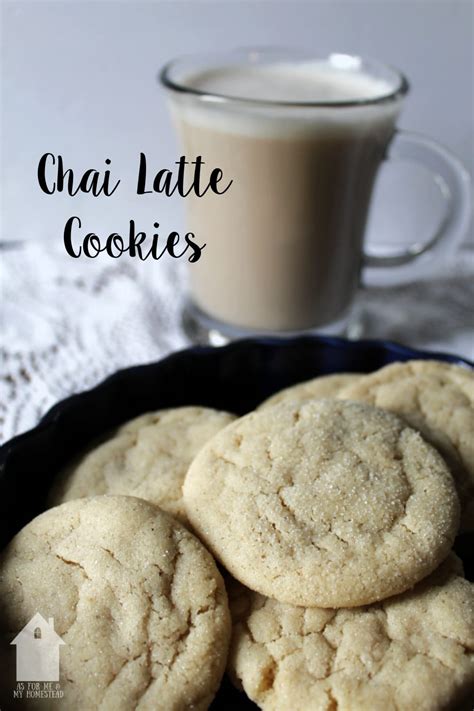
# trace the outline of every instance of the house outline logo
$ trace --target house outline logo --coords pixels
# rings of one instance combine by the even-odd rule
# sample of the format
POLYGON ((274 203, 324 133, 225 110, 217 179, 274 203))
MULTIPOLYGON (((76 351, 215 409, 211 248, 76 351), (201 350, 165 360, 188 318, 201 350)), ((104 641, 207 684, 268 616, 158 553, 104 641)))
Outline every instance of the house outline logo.
POLYGON ((40 613, 36 613, 16 636, 10 644, 16 646, 16 675, 17 681, 59 681, 59 658, 60 646, 66 644, 54 630, 54 618, 49 618, 47 622, 40 613))

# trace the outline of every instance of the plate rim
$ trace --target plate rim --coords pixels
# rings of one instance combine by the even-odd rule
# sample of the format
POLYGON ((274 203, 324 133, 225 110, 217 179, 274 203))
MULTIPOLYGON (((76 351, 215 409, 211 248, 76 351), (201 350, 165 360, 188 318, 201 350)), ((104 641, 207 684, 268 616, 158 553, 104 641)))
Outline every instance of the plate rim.
POLYGON ((156 360, 124 367, 111 373, 90 388, 68 395, 57 402, 46 411, 35 426, 10 438, 0 446, 0 476, 3 474, 10 452, 17 447, 27 443, 30 438, 35 436, 53 425, 64 411, 87 397, 91 397, 122 379, 143 370, 156 368, 172 360, 190 356, 200 357, 214 352, 231 353, 235 350, 252 346, 269 347, 286 347, 291 348, 301 344, 309 344, 354 350, 379 349, 413 359, 433 359, 460 365, 474 370, 474 363, 464 357, 451 353, 419 349, 386 339, 370 339, 350 340, 343 337, 316 335, 303 335, 294 337, 272 337, 264 336, 239 339, 222 346, 196 345, 175 350, 156 360))

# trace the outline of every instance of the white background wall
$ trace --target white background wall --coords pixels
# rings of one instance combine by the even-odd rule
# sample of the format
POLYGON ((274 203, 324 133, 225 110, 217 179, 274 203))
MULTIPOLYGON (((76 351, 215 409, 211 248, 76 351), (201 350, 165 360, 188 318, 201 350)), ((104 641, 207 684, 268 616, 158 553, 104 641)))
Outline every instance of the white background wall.
MULTIPOLYGON (((462 158, 472 175, 473 83, 473 2, 436 0, 384 1, 347 0, 303 2, 3 2, 2 7, 2 230, 3 239, 48 238, 61 242, 64 222, 72 214, 80 215, 86 228, 100 232, 125 230, 132 216, 142 229, 151 230, 154 219, 167 231, 181 226, 182 204, 153 194, 137 198, 134 193, 138 152, 147 152, 150 169, 171 165, 179 153, 167 115, 163 94, 156 82, 157 69, 169 58, 193 51, 274 44, 307 48, 321 55, 333 51, 361 53, 398 66, 407 74, 413 86, 400 125, 427 134, 445 143, 462 158), (45 151, 60 153, 77 173, 91 167, 101 168, 106 157, 111 158, 113 173, 123 181, 113 198, 45 196, 36 182, 37 160, 45 151)), ((424 176, 413 182, 405 174, 383 176, 372 226, 372 237, 388 231, 411 239, 415 233, 424 234, 433 218, 438 196, 424 176)))

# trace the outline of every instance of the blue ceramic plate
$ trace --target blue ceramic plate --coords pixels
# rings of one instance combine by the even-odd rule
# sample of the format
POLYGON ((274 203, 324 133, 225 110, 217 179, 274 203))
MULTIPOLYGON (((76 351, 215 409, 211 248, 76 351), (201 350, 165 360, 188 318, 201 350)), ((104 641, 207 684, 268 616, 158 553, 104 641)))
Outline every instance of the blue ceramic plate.
POLYGON ((234 342, 224 347, 196 347, 177 352, 155 363, 120 370, 92 389, 65 399, 53 407, 35 428, 11 440, 0 448, 0 545, 4 544, 28 521, 44 509, 47 491, 58 469, 95 438, 137 415, 159 408, 187 405, 202 405, 230 411, 240 415, 250 411, 271 394, 290 385, 319 375, 341 372, 371 372, 391 362, 413 359, 435 359, 474 367, 470 362, 456 356, 415 350, 387 341, 350 341, 341 338, 319 337, 304 337, 292 339, 251 339, 234 342))
MULTIPOLYGON (((466 360, 451 355, 414 350, 388 341, 350 341, 340 338, 318 337, 303 337, 294 339, 252 339, 234 342, 222 348, 198 347, 175 353, 158 362, 119 371, 91 390, 68 398, 54 406, 34 429, 13 439, 0 448, 0 546, 4 545, 23 525, 44 509, 47 491, 59 469, 92 440, 123 422, 145 412, 160 408, 187 405, 202 405, 230 411, 240 415, 251 410, 271 394, 289 385, 321 375, 340 372, 370 372, 392 362, 413 359, 434 359, 474 367, 466 360)), ((213 705, 212 709, 243 709, 257 708, 225 682, 213 705)), ((458 545, 466 553, 471 540, 458 545)))

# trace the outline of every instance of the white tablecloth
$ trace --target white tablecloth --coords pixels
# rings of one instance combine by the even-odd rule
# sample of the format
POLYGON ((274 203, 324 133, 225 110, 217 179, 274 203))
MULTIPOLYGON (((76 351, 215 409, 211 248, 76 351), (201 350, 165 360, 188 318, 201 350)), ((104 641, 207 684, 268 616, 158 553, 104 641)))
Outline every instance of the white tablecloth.
MULTIPOLYGON (((48 408, 67 395, 89 388, 119 368, 158 359, 168 352, 187 346, 187 341, 179 324, 185 286, 184 265, 166 257, 159 262, 136 262, 128 258, 70 259, 62 248, 50 246, 47 242, 29 242, 20 247, 0 251, 0 268, 2 336, 2 370, 0 384, 0 438, 5 440, 35 425, 48 408)), ((474 251, 465 249, 456 258, 439 266, 437 274, 398 287, 370 288, 360 292, 358 303, 363 310, 368 336, 393 339, 416 347, 448 351, 473 359, 474 251)))

